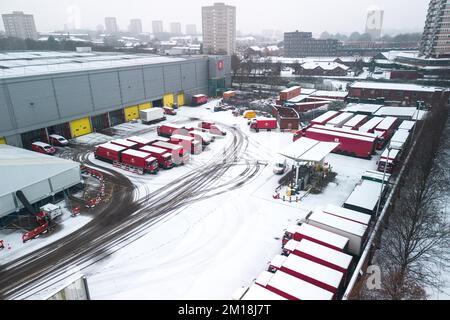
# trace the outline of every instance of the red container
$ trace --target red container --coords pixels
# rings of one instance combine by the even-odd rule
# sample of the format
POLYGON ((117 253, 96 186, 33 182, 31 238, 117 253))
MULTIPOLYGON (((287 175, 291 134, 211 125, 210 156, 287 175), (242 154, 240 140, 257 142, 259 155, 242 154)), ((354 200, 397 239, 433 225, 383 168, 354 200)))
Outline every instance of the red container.
POLYGON ((195 105, 199 105, 207 103, 208 98, 207 97, 207 96, 203 94, 198 94, 200 95, 196 95, 192 96, 192 104, 195 105))
POLYGON ((257 132, 260 130, 264 130, 271 131, 272 129, 276 129, 278 126, 277 119, 267 118, 255 118, 257 119, 253 119, 250 125, 250 129, 256 130, 257 132))
POLYGON ((344 133, 336 132, 313 128, 306 129, 306 131, 304 136, 308 138, 313 139, 320 141, 327 142, 337 142, 341 144, 333 152, 340 153, 346 155, 359 157, 369 159, 375 150, 376 144, 376 139, 374 138, 360 136, 344 133))
POLYGON ((107 143, 95 147, 95 152, 94 150, 95 157, 96 159, 100 159, 107 162, 121 162, 121 153, 126 150, 127 150, 127 148, 109 143, 107 143))
POLYGON ((149 154, 153 157, 157 159, 160 167, 166 169, 171 169, 174 165, 173 163, 171 154, 167 152, 167 150, 161 148, 150 146, 146 146, 144 147, 139 149, 140 151, 145 152, 149 154))
POLYGON ((157 134, 160 136, 170 138, 176 131, 180 131, 180 132, 185 130, 184 126, 182 126, 171 124, 165 124, 167 125, 162 125, 157 127, 157 134))
POLYGON ((122 152, 122 163, 138 168, 142 169, 146 172, 151 173, 155 173, 159 170, 158 166, 158 162, 156 158, 152 157, 152 155, 148 153, 130 149, 122 152))

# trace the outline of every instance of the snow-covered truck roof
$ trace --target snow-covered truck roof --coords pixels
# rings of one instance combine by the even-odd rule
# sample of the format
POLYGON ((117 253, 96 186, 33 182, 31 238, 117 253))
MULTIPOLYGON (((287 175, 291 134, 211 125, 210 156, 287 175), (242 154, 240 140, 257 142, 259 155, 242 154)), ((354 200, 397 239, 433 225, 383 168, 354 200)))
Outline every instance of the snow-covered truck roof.
POLYGON ((285 248, 291 251, 298 251, 307 255, 329 263, 342 269, 347 270, 351 263, 353 257, 347 254, 327 247, 305 239, 298 241, 291 239, 285 246, 285 248))
POLYGON ((341 230, 347 233, 355 235, 359 237, 363 237, 367 230, 367 225, 366 225, 333 215, 323 212, 315 212, 307 219, 312 221, 337 229, 341 230))
POLYGON ((390 178, 391 175, 388 173, 384 174, 384 172, 381 172, 373 170, 366 170, 362 176, 362 180, 369 180, 380 183, 380 185, 383 181, 383 177, 384 179, 384 181, 387 182, 390 178))
POLYGON ((344 122, 343 127, 347 127, 352 128, 358 125, 368 117, 365 115, 355 115, 349 120, 345 123, 344 122))
MULTIPOLYGON (((364 209, 368 211, 373 212, 374 211, 379 199, 382 184, 381 183, 368 180, 363 180, 361 184, 356 186, 354 190, 350 195, 348 199, 345 201, 344 206, 350 206, 364 209)), ((385 186, 384 184, 383 188, 384 190, 385 186)))
POLYGON ((142 158, 148 158, 150 160, 156 160, 156 158, 151 157, 149 153, 144 152, 132 149, 125 150, 122 154, 130 155, 131 156, 142 158))
POLYGON ((388 130, 394 125, 397 120, 397 118, 387 116, 389 117, 384 118, 383 121, 380 122, 375 129, 377 131, 383 131, 388 130))
POLYGON ((113 144, 109 142, 100 145, 97 147, 101 147, 110 150, 114 151, 119 152, 123 151, 127 149, 127 147, 122 146, 113 144))
POLYGON ((315 128, 318 129, 331 131, 344 133, 351 134, 359 136, 363 136, 373 138, 378 138, 378 135, 374 133, 364 132, 343 127, 342 128, 325 126, 326 125, 320 125, 316 124, 311 127, 311 128, 315 128))
POLYGON ((351 221, 365 225, 369 225, 371 218, 371 216, 363 213, 337 206, 329 204, 323 211, 328 214, 334 215, 351 221))
POLYGON ((381 155, 380 158, 381 161, 388 159, 391 160, 397 159, 396 158, 400 152, 400 150, 396 149, 390 149, 392 150, 386 149, 385 149, 381 155))
POLYGON ((123 139, 117 139, 112 141, 111 142, 111 143, 116 144, 123 146, 125 146, 129 148, 136 146, 136 143, 134 142, 123 139))
POLYGON ((162 154, 167 153, 167 150, 158 147, 150 146, 145 146, 139 149, 142 151, 149 152, 159 153, 157 154, 162 154))
POLYGON ((316 118, 312 120, 311 119, 311 123, 324 123, 322 122, 326 121, 332 117, 333 117, 339 114, 339 112, 335 111, 327 111, 327 112, 316 118))
POLYGON ((383 119, 382 117, 374 117, 364 124, 359 128, 359 131, 363 132, 367 132, 375 128, 383 119))
POLYGON ((298 226, 295 232, 306 236, 312 239, 314 239, 323 243, 326 243, 336 248, 343 250, 345 249, 349 241, 349 239, 345 237, 339 235, 310 225, 305 223, 300 226, 298 226))
POLYGON ((287 300, 287 299, 257 284, 253 284, 244 295, 241 300, 261 300, 265 301, 280 300, 287 300))
POLYGON ((363 104, 349 103, 346 108, 342 109, 343 112, 347 112, 360 113, 372 114, 378 111, 384 105, 367 104, 363 104))
POLYGON ((307 131, 317 133, 328 135, 333 135, 331 136, 346 138, 363 141, 370 142, 374 142, 375 138, 368 137, 366 136, 356 135, 349 133, 334 131, 318 129, 317 129, 313 127, 307 130, 307 131))
POLYGON ((410 135, 410 132, 405 130, 397 130, 394 134, 391 139, 391 142, 394 142, 405 143, 408 139, 410 135))
POLYGON ((404 130, 409 131, 413 129, 415 125, 415 121, 403 120, 398 129, 400 130, 404 130))
POLYGON ((148 144, 152 141, 146 138, 135 136, 133 136, 126 139, 132 142, 135 142, 139 144, 148 144))
POLYGON ((349 112, 344 112, 337 116, 326 122, 326 125, 331 126, 340 126, 342 125, 354 116, 354 114, 349 112))

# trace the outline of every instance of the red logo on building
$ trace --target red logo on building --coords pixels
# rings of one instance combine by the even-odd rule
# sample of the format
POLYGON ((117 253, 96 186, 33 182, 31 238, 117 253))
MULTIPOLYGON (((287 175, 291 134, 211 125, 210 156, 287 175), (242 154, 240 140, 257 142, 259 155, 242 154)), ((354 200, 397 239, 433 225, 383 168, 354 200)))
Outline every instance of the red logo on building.
POLYGON ((222 60, 218 61, 217 65, 218 69, 218 70, 222 70, 224 67, 224 62, 225 61, 222 60))

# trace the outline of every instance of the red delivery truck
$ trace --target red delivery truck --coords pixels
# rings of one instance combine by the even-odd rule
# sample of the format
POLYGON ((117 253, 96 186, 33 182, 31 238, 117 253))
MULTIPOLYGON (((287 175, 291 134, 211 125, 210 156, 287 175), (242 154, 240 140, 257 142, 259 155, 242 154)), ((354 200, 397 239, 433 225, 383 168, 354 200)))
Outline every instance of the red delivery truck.
POLYGON ((179 134, 186 130, 187 131, 184 126, 179 125, 175 124, 166 124, 157 127, 157 133, 158 135, 163 137, 170 138, 172 134, 177 133, 175 134, 179 134))
POLYGON ((332 119, 340 114, 339 112, 335 111, 327 111, 327 112, 316 118, 312 120, 311 120, 310 124, 312 125, 314 124, 323 125, 332 119))
POLYGON ((50 155, 52 155, 56 153, 56 149, 52 146, 48 144, 41 142, 33 142, 31 146, 33 151, 35 151, 39 153, 50 155))
POLYGON ((104 143, 106 144, 99 145, 95 147, 95 149, 94 154, 96 159, 99 159, 103 161, 112 163, 115 162, 121 162, 121 153, 124 151, 128 149, 129 148, 109 143, 104 143))
POLYGON ((171 136, 171 138, 170 143, 177 144, 183 146, 186 150, 190 150, 192 154, 198 154, 202 152, 202 146, 201 142, 197 140, 190 136, 180 135, 176 134, 171 136))
POLYGON ((125 147, 131 149, 131 148, 135 149, 138 148, 138 144, 134 142, 128 140, 122 139, 115 139, 117 140, 112 140, 111 143, 117 145, 125 147))
POLYGON ((378 139, 378 135, 374 133, 365 132, 354 130, 353 130, 346 128, 340 128, 323 125, 313 125, 308 128, 314 128, 322 130, 326 130, 328 131, 344 133, 358 136, 367 137, 373 138, 377 140, 378 139))
POLYGON ((359 131, 373 133, 375 129, 382 120, 383 122, 383 118, 379 117, 374 117, 362 125, 359 129, 359 131))
POLYGON ((277 129, 278 126, 277 119, 273 118, 264 118, 260 117, 262 118, 256 118, 251 121, 250 125, 250 129, 254 130, 259 133, 259 130, 265 130, 270 131, 273 129, 277 129))
POLYGON ((136 136, 132 136, 132 137, 127 138, 127 140, 137 144, 137 147, 138 149, 151 144, 152 140, 150 140, 146 138, 136 136))
POLYGON ((296 225, 289 227, 286 231, 282 241, 284 246, 289 240, 293 239, 299 241, 306 239, 311 241, 325 246, 332 249, 342 252, 346 252, 348 247, 349 239, 340 235, 303 223, 300 226, 296 225))
POLYGON ((344 122, 343 128, 349 129, 352 130, 358 130, 360 126, 366 122, 368 117, 366 115, 358 114, 353 117, 345 123, 344 122))
POLYGON ((268 271, 271 272, 275 272, 279 270, 326 290, 334 294, 333 298, 335 298, 338 292, 341 287, 344 275, 342 272, 333 269, 304 258, 294 255, 285 256, 281 255, 277 255, 270 261, 268 271))
POLYGON ((171 153, 174 164, 177 165, 184 164, 188 162, 189 158, 189 154, 185 148, 183 148, 183 146, 175 144, 170 143, 168 142, 158 141, 151 144, 152 146, 164 149, 171 153))
POLYGON ((226 135, 226 132, 221 128, 217 126, 214 122, 208 121, 204 121, 200 123, 199 123, 198 127, 205 130, 208 130, 209 133, 217 135, 226 135))
POLYGON ((145 146, 139 149, 139 150, 150 154, 155 158, 157 159, 160 167, 164 169, 171 169, 174 165, 173 163, 171 154, 167 152, 167 150, 161 148, 150 146, 145 146))
POLYGON ((283 255, 296 255, 315 262, 341 272, 346 276, 351 266, 352 261, 353 257, 345 253, 337 251, 306 239, 302 239, 301 241, 297 241, 290 239, 283 249, 283 255))
POLYGON ((202 132, 193 128, 187 128, 188 132, 188 135, 192 137, 201 143, 204 149, 207 145, 208 145, 215 140, 215 138, 204 132, 202 132))
POLYGON ((400 156, 400 150, 396 149, 391 149, 389 152, 389 149, 385 149, 381 156, 379 161, 378 162, 378 166, 377 170, 384 173, 385 167, 387 164, 386 171, 388 173, 392 173, 394 167, 395 167, 399 160, 400 156))
POLYGON ((141 169, 148 173, 155 174, 158 172, 159 168, 157 159, 151 156, 151 154, 132 149, 127 150, 122 152, 122 163, 127 165, 141 169))
POLYGON ((333 296, 333 293, 312 284, 281 271, 277 271, 274 273, 264 271, 256 278, 255 283, 289 300, 332 300, 333 296))
POLYGON ((377 149, 382 149, 386 143, 392 136, 398 124, 398 119, 394 117, 385 117, 377 126, 374 130, 374 134, 375 133, 380 137, 379 142, 377 145, 377 149))
POLYGON ((193 95, 192 98, 192 103, 194 106, 198 106, 207 103, 208 99, 206 95, 202 94, 197 94, 199 95, 193 95))
POLYGON ((337 142, 341 144, 332 152, 340 153, 341 154, 369 159, 375 150, 376 144, 376 139, 374 138, 359 136, 347 133, 337 132, 313 128, 306 129, 306 131, 304 136, 308 138, 320 141, 327 142, 337 142))

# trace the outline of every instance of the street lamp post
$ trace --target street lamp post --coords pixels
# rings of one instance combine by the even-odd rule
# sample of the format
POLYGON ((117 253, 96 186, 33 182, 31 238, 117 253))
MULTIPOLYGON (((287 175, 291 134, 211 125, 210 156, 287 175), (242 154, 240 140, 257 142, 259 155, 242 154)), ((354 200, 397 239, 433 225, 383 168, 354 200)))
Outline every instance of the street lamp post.
POLYGON ((381 188, 377 205, 376 213, 376 217, 378 218, 381 202, 383 192, 385 181, 386 174, 387 168, 389 161, 389 156, 392 149, 392 148, 389 142, 388 148, 388 152, 387 157, 384 168, 382 181, 381 188))

